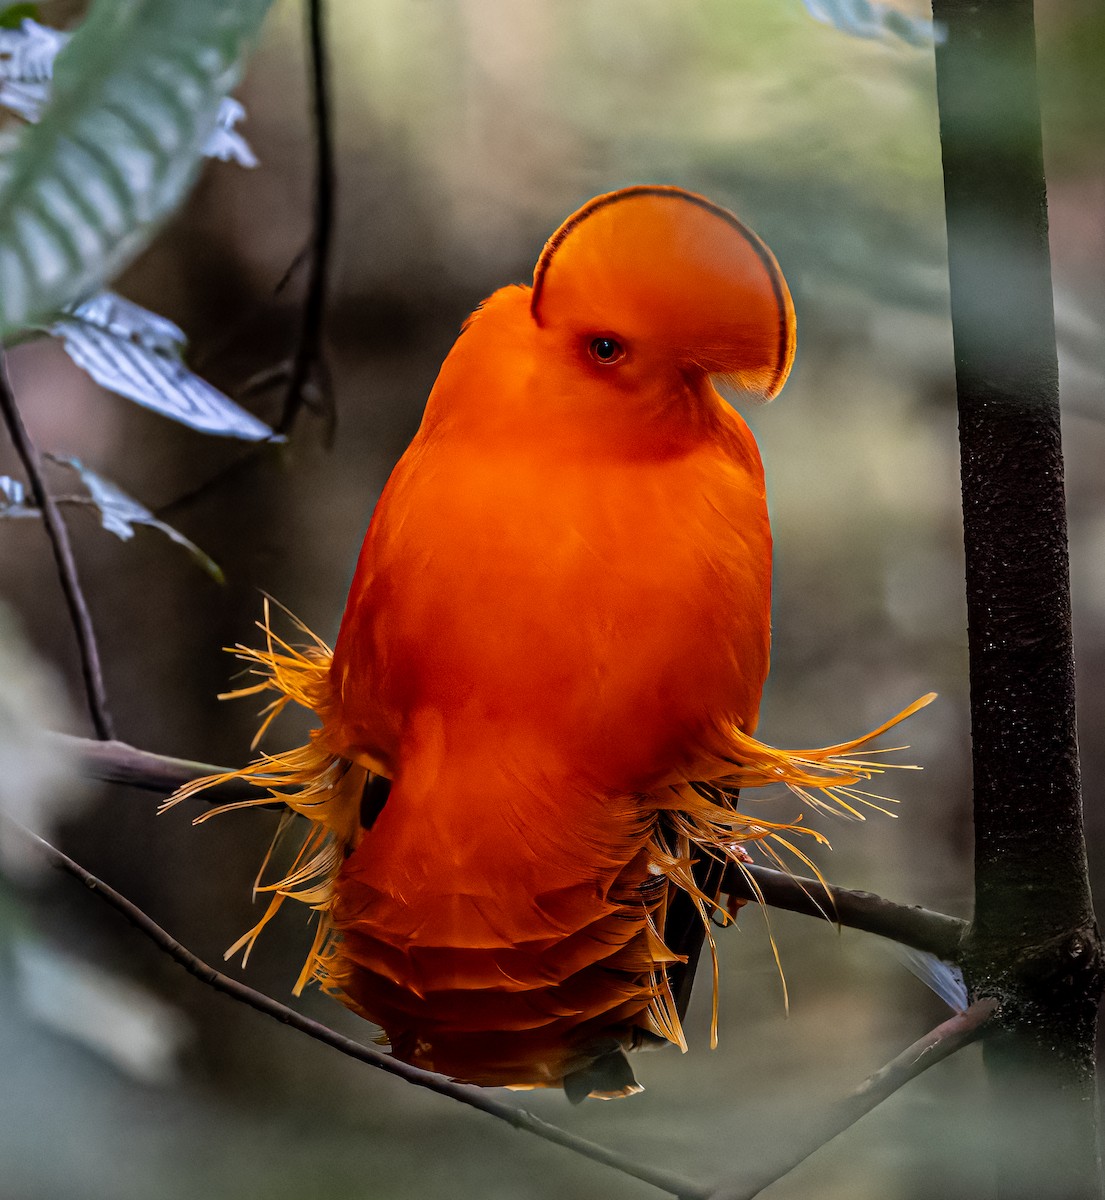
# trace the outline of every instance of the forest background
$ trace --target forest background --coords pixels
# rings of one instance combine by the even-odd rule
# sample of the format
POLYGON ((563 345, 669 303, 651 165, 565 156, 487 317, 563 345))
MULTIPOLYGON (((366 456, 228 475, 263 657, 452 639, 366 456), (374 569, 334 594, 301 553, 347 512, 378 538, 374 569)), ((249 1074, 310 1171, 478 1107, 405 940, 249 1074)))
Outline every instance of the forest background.
MULTIPOLYGON (((13 387, 40 448, 81 458, 186 534, 223 568, 223 587, 148 529, 123 544, 81 510, 68 517, 106 668, 106 686, 119 736, 145 749, 215 762, 243 762, 255 720, 249 705, 216 705, 235 667, 219 648, 252 637, 264 590, 331 639, 366 522, 387 473, 417 426, 424 397, 464 315, 496 285, 527 278, 545 236, 587 196, 639 180, 678 183, 731 206, 773 246, 795 293, 801 344, 795 374, 777 404, 748 412, 765 457, 777 547, 774 663, 760 730, 774 744, 824 744, 868 727, 930 688, 941 700, 910 723, 911 756, 926 772, 893 780, 900 816, 826 827, 836 850, 817 861, 833 882, 970 915, 969 731, 954 384, 932 48, 892 37, 862 40, 813 19, 798 0, 539 2, 535 0, 335 0, 327 6, 340 195, 326 340, 337 426, 306 411, 288 445, 244 458, 243 445, 194 434, 100 390, 49 340, 18 348, 8 359, 13 387)), ((0 909, 0 1152, 13 1198, 105 1197, 561 1196, 594 1187, 593 1168, 327 1053, 196 986, 63 879, 31 877, 13 865, 0 909), (95 1035, 124 1009, 138 1015, 127 1045, 95 1035)), ((557 1094, 526 1098, 540 1115, 641 1156, 709 1177, 855 1084, 946 1013, 878 940, 784 913, 771 914, 792 997, 786 1017, 761 913, 751 909, 721 941, 721 1048, 708 1052, 708 1006, 701 995, 690 1023, 691 1055, 656 1054, 641 1062, 646 1094, 630 1103, 569 1109, 557 1094)), ((192 366, 231 395, 288 354, 303 276, 275 289, 310 233, 312 151, 300 5, 278 3, 238 90, 259 169, 209 163, 187 206, 115 286, 188 331, 192 366)), ((1084 784, 1095 798, 1105 777, 1105 512, 1103 367, 1105 17, 1087 0, 1041 5, 1038 27, 1065 423, 1084 784)), ((156 819, 149 795, 115 789, 76 795, 52 820, 66 846, 210 962, 253 921, 247 885, 271 832, 271 817, 250 813, 193 831, 183 810, 156 819)), ((778 1197, 928 1196, 964 1185, 959 1151, 982 1086, 977 1051, 965 1052, 911 1086, 774 1188, 778 1197)), ((4 687, 51 726, 87 734, 80 677, 47 543, 35 521, 0 524, 0 574, 6 606, 4 687)), ((310 935, 292 915, 261 945, 244 978, 270 995, 287 995, 310 935)), ((304 1010, 356 1037, 367 1029, 323 997, 307 997, 304 1010)), ((278 388, 242 399, 263 420, 279 419, 278 388)), ((1100 857, 1105 822, 1089 805, 1091 865, 1100 857)), ((63 26, 77 6, 44 3, 41 20, 63 26)), ((603 1177, 607 1196, 639 1195, 637 1185, 603 1177)), ((0 732, 0 754, 31 735, 16 726, 0 732)), ((302 730, 289 720, 273 736, 289 744, 302 730)), ((18 470, 4 447, 0 473, 18 470)))

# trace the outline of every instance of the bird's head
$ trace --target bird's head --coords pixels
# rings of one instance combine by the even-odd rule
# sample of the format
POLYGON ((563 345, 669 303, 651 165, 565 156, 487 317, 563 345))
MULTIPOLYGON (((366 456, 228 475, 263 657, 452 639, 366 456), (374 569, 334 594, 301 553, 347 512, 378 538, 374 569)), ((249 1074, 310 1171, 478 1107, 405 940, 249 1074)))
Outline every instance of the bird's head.
POLYGON ((708 374, 743 392, 769 401, 782 388, 794 359, 795 317, 789 290, 774 257, 758 237, 727 210, 697 195, 675 187, 637 186, 594 198, 566 221, 548 241, 536 266, 530 301, 532 320, 595 377, 631 387, 666 370, 708 374))

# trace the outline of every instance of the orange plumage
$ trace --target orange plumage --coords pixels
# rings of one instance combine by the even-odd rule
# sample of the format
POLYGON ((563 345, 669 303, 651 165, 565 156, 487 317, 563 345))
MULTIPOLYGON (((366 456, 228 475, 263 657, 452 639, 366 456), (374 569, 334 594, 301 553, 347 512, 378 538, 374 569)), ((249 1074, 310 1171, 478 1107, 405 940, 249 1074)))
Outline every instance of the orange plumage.
POLYGON ((501 288, 468 320, 431 393, 420 430, 384 488, 366 537, 333 656, 320 642, 302 652, 270 640, 266 650, 248 652, 281 707, 290 697, 313 708, 322 720, 308 747, 264 758, 240 772, 314 822, 288 876, 271 885, 270 913, 289 895, 321 910, 320 933, 305 972, 377 1025, 403 1060, 477 1084, 567 1085, 578 1094, 621 1095, 637 1089, 622 1052, 651 1038, 682 1043, 680 964, 695 957, 721 884, 717 862, 789 829, 738 813, 735 788, 776 782, 841 801, 876 768, 845 756, 871 736, 819 751, 778 752, 752 739, 769 656, 771 541, 759 453, 748 427, 714 390, 714 375, 769 399, 783 384, 793 359, 795 324, 788 290, 771 252, 726 210, 678 188, 635 187, 590 201, 547 242, 531 285, 501 288))

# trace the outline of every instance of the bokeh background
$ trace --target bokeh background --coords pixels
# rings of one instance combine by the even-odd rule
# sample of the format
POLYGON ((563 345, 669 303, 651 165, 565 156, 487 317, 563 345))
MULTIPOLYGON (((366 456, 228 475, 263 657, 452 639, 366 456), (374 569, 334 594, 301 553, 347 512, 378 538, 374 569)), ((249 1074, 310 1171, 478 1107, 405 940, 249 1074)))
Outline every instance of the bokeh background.
MULTIPOLYGON (((339 228, 327 332, 337 429, 306 413, 288 447, 247 455, 242 444, 196 435, 100 390, 50 342, 27 345, 9 356, 15 393, 39 447, 82 458, 176 526, 224 567, 221 588, 152 530, 122 544, 83 510, 69 515, 120 737, 148 750, 232 765, 245 761, 256 717, 249 703, 217 704, 235 667, 220 647, 252 639, 264 590, 332 640, 364 529, 387 474, 417 426, 425 397, 464 316, 495 286, 527 279, 546 235, 590 195, 634 182, 679 183, 734 208, 771 244, 793 288, 801 328, 797 368, 778 402, 746 413, 764 450, 777 547, 774 663, 760 733, 775 744, 823 744, 866 730, 928 689, 941 699, 909 723, 910 759, 926 769, 893 778, 899 817, 822 824, 836 849, 816 856, 828 879, 967 916, 970 903, 969 733, 955 406, 932 47, 854 37, 814 20, 798 0, 332 0, 328 5, 339 175, 339 228)), ((643 1196, 651 1191, 443 1100, 371 1072, 199 986, 72 882, 39 870, 6 844, 0 900, 0 1196, 7 1200, 183 1200, 643 1196)), ((784 913, 770 915, 792 997, 786 1014, 761 912, 751 907, 719 941, 722 964, 720 1049, 708 1051, 708 995, 700 993, 690 1023, 691 1053, 658 1052, 638 1063, 647 1092, 627 1103, 570 1107, 559 1094, 529 1094, 526 1106, 585 1135, 702 1178, 752 1162, 942 1018, 946 1011, 878 940, 784 913)), ((194 830, 183 807, 159 819, 148 793, 73 786, 64 760, 35 741, 30 722, 88 734, 74 646, 42 529, 28 520, 1 522, 0 755, 26 773, 28 802, 51 772, 50 802, 23 812, 210 962, 254 920, 248 885, 273 829, 271 814, 237 813, 194 830)), ((209 163, 189 204, 117 285, 122 294, 177 321, 190 334, 192 366, 231 395, 289 353, 303 279, 275 288, 310 233, 312 157, 300 5, 277 3, 240 90, 258 170, 209 163)), ((1105 407, 1101 326, 1105 300, 1105 16, 1093 0, 1049 0, 1038 15, 1066 437, 1083 760, 1093 867, 1105 860, 1100 795, 1105 777, 1105 407)), ((983 1101, 976 1050, 923 1077, 771 1190, 772 1197, 924 1197, 972 1192, 960 1152, 983 1101)), ((285 999, 311 939, 301 914, 286 912, 261 942, 243 979, 285 999)), ((305 996, 301 1008, 357 1037, 371 1030, 322 996, 305 996)), ((268 421, 279 415, 275 389, 242 401, 268 421)), ((306 728, 293 716, 275 729, 273 744, 291 744, 306 728)), ((46 2, 41 19, 62 24, 81 6, 46 2)), ((4 445, 0 472, 16 472, 4 445)))

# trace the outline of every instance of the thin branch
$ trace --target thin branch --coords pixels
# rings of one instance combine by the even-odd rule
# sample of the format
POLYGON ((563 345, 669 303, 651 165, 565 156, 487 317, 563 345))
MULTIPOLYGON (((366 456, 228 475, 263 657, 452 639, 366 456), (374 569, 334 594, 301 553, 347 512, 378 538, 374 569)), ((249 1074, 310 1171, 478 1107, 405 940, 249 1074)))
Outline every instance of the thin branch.
MULTIPOLYGON (((41 518, 42 511, 38 506, 22 504, 0 506, 0 519, 41 518)), ((96 507, 95 502, 88 496, 76 494, 54 494, 53 499, 56 506, 96 507)))
POLYGON ((745 866, 741 871, 731 866, 723 884, 723 891, 751 902, 759 899, 747 875, 752 877, 768 905, 806 915, 827 918, 841 925, 886 937, 950 962, 957 962, 968 925, 966 921, 919 906, 904 906, 869 892, 844 889, 763 866, 745 866))
MULTIPOLYGON (((757 865, 747 868, 761 889, 766 902, 772 906, 822 918, 829 917, 842 925, 883 936, 954 962, 967 922, 925 908, 898 904, 871 893, 855 891, 823 884, 757 865)), ((117 741, 99 742, 63 734, 50 735, 78 762, 83 773, 92 779, 131 786, 163 795, 202 776, 228 774, 228 768, 154 754, 117 741)), ((257 789, 240 780, 230 780, 207 790, 198 798, 219 804, 257 797, 257 789)), ((738 871, 726 878, 725 890, 741 898, 756 899, 748 882, 738 871)))
POLYGON ((786 1151, 781 1160, 772 1166, 723 1183, 710 1194, 709 1200, 750 1200, 771 1184, 781 1178, 921 1073, 980 1037, 997 1006, 993 999, 984 999, 974 1003, 965 1012, 957 1014, 928 1033, 871 1076, 851 1094, 831 1106, 811 1122, 802 1126, 801 1140, 786 1151))
POLYGON ((97 737, 106 740, 114 736, 113 725, 108 710, 102 670, 91 618, 79 581, 66 526, 44 480, 41 460, 24 424, 9 383, 4 356, 0 350, 0 412, 27 477, 33 498, 41 511, 67 606, 78 644, 88 707, 97 737))
POLYGON ((178 510, 186 507, 231 480, 241 472, 259 462, 282 440, 273 438, 266 441, 252 444, 246 450, 215 470, 211 475, 160 505, 154 511, 154 515, 163 520, 178 510))
POLYGON ((354 1059, 483 1112, 511 1125, 685 1200, 702 1200, 708 1193, 703 1186, 664 1169, 639 1163, 616 1151, 580 1137, 547 1122, 528 1111, 499 1101, 477 1087, 459 1084, 407 1064, 383 1052, 365 1046, 346 1037, 214 969, 185 948, 141 909, 45 840, 15 822, 8 821, 43 852, 52 865, 78 879, 183 968, 206 985, 354 1059))
POLYGON ((276 430, 281 433, 289 432, 302 405, 313 373, 319 368, 322 356, 321 343, 334 215, 335 173, 331 128, 329 87, 324 25, 323 0, 307 0, 308 33, 309 37, 315 158, 313 230, 308 257, 308 281, 296 346, 292 359, 282 415, 276 430))
MULTIPOLYGON (((229 773, 227 768, 143 751, 119 741, 99 741, 58 733, 49 735, 69 757, 75 758, 82 773, 90 779, 134 787, 163 796, 192 781, 206 776, 229 773)), ((233 779, 205 790, 202 798, 212 803, 227 803, 257 797, 257 789, 240 779, 233 779)), ((273 808, 284 808, 281 803, 274 801, 273 808)))

